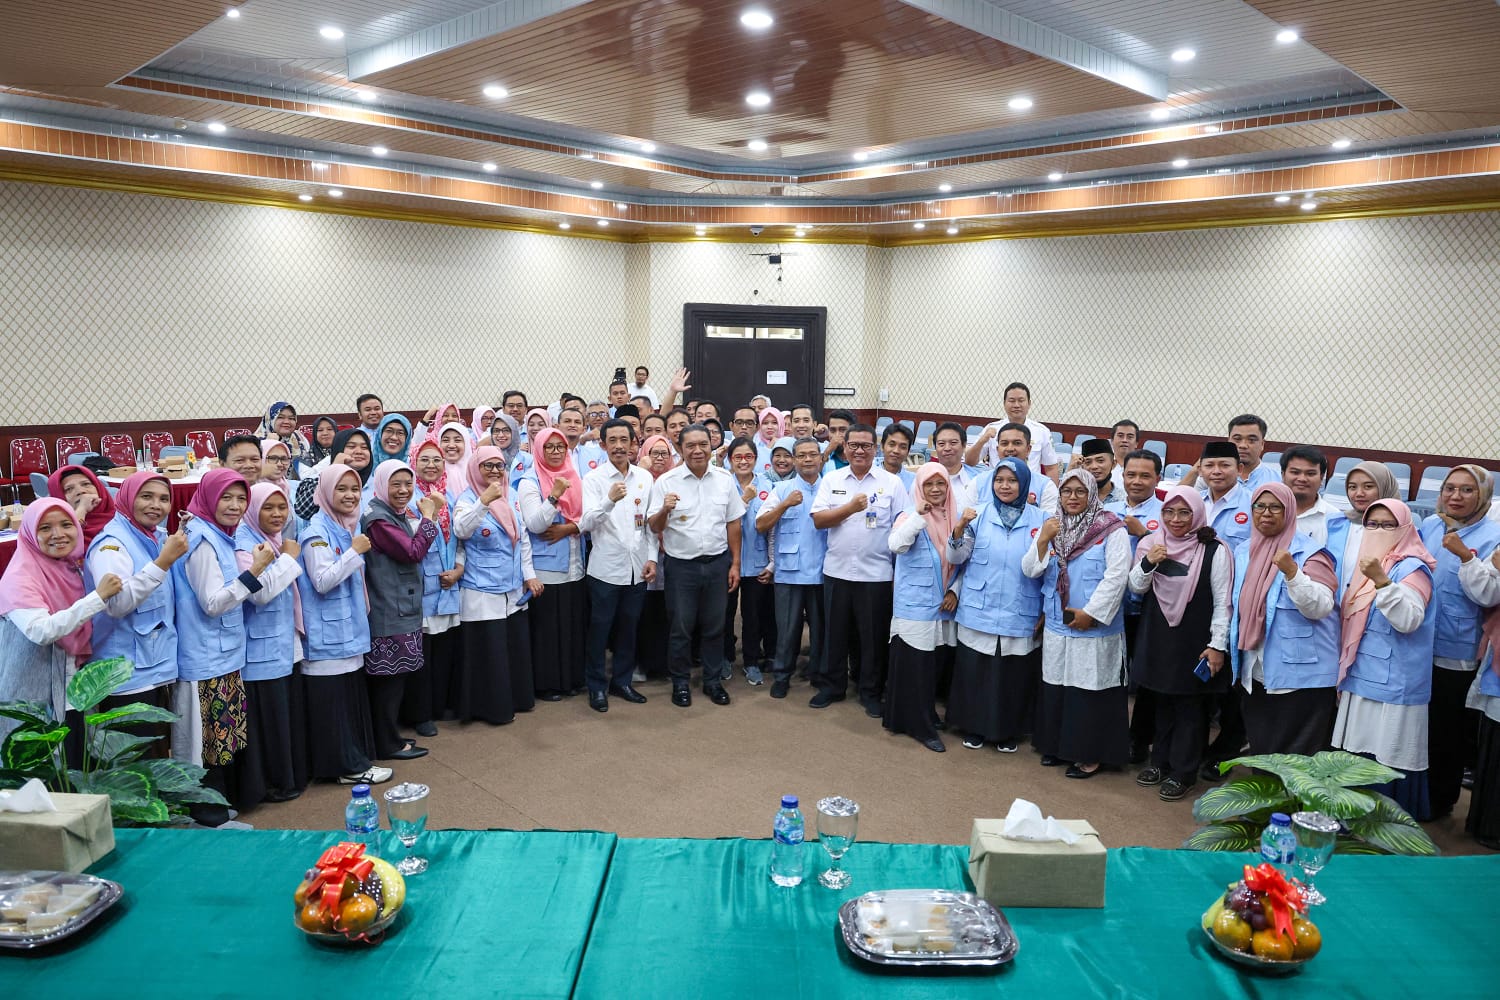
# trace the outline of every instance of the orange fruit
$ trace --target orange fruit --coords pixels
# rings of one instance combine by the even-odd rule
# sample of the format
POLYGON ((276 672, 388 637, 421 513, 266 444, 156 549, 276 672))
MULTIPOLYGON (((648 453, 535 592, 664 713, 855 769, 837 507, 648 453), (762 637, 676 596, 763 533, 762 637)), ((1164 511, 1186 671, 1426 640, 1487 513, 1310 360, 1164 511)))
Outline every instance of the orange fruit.
POLYGON ((1250 924, 1241 918, 1233 910, 1222 910, 1214 921, 1212 930, 1216 940, 1224 946, 1240 952, 1248 951, 1251 945, 1253 932, 1250 924))
POLYGON ((1291 938, 1284 934, 1278 933, 1274 927, 1270 927, 1253 933, 1251 945, 1251 950, 1256 956, 1267 959, 1283 961, 1292 959, 1294 954, 1294 943, 1291 938))
POLYGON ((310 901, 303 906, 299 912, 298 921, 303 930, 312 933, 327 933, 333 931, 333 919, 332 914, 322 908, 317 901, 310 901))
POLYGON ((1295 917, 1293 921, 1293 930, 1295 938, 1294 957, 1299 960, 1310 958, 1316 955, 1321 948, 1321 933, 1314 923, 1302 917, 1295 917))
POLYGON ((360 932, 369 928, 378 919, 380 912, 379 906, 372 897, 363 893, 354 893, 342 906, 338 920, 339 929, 352 932, 360 932))

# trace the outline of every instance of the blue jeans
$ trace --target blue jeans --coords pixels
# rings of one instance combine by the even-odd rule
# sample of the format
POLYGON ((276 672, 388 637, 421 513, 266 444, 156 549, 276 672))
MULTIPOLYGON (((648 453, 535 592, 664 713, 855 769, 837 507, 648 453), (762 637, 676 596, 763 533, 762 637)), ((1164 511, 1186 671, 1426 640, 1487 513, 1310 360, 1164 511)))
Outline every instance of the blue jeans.
POLYGON ((731 561, 728 551, 706 559, 680 559, 664 554, 665 572, 664 588, 669 620, 668 667, 675 687, 689 682, 692 665, 692 642, 695 636, 700 640, 703 670, 706 688, 720 683, 718 679, 727 665, 724 655, 723 644, 728 588, 727 574, 731 561))
POLYGON ((591 577, 586 577, 590 602, 589 628, 586 642, 585 671, 586 682, 591 695, 605 694, 607 688, 630 686, 635 665, 636 628, 642 612, 646 594, 646 583, 612 585, 591 577), (607 676, 605 652, 613 633, 615 639, 612 669, 607 676))

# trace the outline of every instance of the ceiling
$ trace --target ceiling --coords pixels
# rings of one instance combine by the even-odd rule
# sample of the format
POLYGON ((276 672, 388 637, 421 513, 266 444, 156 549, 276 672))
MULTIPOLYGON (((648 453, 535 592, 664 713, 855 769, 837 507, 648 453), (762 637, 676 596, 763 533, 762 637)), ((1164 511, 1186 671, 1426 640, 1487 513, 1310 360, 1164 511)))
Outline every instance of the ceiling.
POLYGON ((765 226, 763 237, 895 244, 1060 232, 1284 221, 1401 211, 1500 208, 1500 3, 1484 0, 663 0, 249 0, 235 7, 206 0, 84 0, 66 5, 8 0, 0 56, 0 176, 481 225, 503 225, 623 240, 746 239, 750 225, 765 226))

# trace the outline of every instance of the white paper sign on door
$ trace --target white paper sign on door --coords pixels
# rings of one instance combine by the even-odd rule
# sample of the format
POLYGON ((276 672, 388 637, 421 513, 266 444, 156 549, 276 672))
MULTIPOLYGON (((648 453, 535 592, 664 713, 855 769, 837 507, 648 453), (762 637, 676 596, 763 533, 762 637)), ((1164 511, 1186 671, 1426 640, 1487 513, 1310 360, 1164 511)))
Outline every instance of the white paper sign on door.
POLYGON ((773 371, 768 370, 766 374, 766 385, 783 385, 787 384, 787 373, 785 370, 773 371))

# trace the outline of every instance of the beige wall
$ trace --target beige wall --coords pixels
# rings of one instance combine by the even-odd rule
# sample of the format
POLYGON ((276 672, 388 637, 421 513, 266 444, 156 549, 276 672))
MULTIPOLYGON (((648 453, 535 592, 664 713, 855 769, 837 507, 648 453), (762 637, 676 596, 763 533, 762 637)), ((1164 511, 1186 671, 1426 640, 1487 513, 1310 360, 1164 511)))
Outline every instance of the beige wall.
POLYGON ((309 413, 350 410, 356 393, 373 388, 393 407, 420 409, 453 398, 465 407, 517 384, 541 400, 567 388, 594 397, 617 364, 649 363, 659 391, 680 357, 683 302, 760 302, 828 307, 827 385, 857 387, 858 395, 828 402, 875 407, 878 388, 891 389, 890 408, 995 413, 1001 386, 1015 378, 1032 384, 1039 418, 1105 425, 1125 414, 1159 431, 1212 433, 1230 414, 1252 409, 1269 419, 1274 439, 1495 457, 1500 447, 1500 212, 1162 233, 1019 240, 891 249, 838 245, 787 245, 782 279, 759 256, 764 243, 640 245, 26 184, 0 183, 0 339, 7 367, 0 424, 247 415, 282 397, 309 413))

